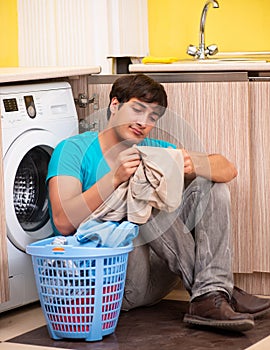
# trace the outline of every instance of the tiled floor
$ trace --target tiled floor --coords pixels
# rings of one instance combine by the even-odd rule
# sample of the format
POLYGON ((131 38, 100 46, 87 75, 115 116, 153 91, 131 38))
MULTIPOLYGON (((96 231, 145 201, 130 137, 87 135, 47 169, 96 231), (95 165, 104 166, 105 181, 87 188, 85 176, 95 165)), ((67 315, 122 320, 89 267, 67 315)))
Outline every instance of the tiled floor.
MULTIPOLYGON (((53 348, 45 346, 38 346, 34 345, 13 343, 9 341, 15 337, 26 333, 32 330, 37 329, 45 325, 45 320, 41 310, 38 304, 33 304, 26 307, 20 308, 0 315, 0 350, 23 350, 27 349, 38 350, 55 349, 55 347, 53 348)), ((270 350, 270 336, 268 336, 262 340, 246 349, 251 350, 270 350)), ((187 295, 183 292, 173 292, 165 299, 174 300, 187 300, 187 295)), ((209 349, 206 338, 205 343, 205 349, 209 349)), ((61 347, 62 350, 66 348, 61 347)), ((268 333, 270 334, 270 328, 268 333)), ((239 338, 237 341, 239 342, 239 338)))

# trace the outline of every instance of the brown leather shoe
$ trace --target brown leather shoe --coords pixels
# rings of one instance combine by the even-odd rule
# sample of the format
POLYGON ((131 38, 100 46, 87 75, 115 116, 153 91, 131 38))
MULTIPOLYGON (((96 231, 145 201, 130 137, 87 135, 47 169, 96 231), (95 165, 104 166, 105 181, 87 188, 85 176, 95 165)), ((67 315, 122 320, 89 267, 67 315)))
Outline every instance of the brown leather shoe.
POLYGON ((270 311, 270 299, 262 298, 257 297, 248 293, 237 287, 234 287, 231 301, 231 305, 234 311, 242 313, 247 313, 252 314, 255 319, 264 315, 270 311))
POLYGON ((226 293, 218 291, 205 294, 204 295, 194 299, 190 304, 189 309, 189 313, 184 316, 184 322, 194 325, 201 326, 208 326, 221 329, 232 331, 240 331, 238 332, 246 331, 254 327, 254 320, 252 315, 243 313, 238 313, 233 310, 230 305, 226 293))

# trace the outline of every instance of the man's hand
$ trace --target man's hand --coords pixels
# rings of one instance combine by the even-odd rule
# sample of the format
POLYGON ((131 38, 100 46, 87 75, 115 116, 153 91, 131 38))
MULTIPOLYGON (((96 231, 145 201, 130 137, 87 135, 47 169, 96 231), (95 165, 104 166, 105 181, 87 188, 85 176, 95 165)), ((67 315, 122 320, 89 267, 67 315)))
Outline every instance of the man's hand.
POLYGON ((119 153, 119 154, 115 162, 115 165, 113 169, 114 173, 113 183, 115 187, 115 188, 125 181, 129 180, 130 177, 134 174, 138 167, 141 161, 140 155, 138 149, 131 147, 119 153))
POLYGON ((182 151, 184 159, 184 174, 191 175, 195 173, 195 170, 193 162, 188 152, 184 149, 182 149, 182 151))
POLYGON ((233 163, 220 154, 209 154, 198 152, 188 152, 184 149, 181 149, 184 159, 184 170, 185 178, 191 179, 197 176, 201 176, 215 182, 228 182, 237 176, 237 170, 233 163))

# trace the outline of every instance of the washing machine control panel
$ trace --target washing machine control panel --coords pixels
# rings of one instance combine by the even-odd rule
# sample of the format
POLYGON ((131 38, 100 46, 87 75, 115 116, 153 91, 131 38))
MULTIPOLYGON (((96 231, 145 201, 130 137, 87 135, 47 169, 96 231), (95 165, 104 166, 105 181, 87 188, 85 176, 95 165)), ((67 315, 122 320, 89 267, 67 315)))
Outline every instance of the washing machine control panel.
POLYGON ((36 110, 33 97, 34 96, 30 95, 28 96, 24 96, 24 100, 27 113, 30 118, 35 118, 36 114, 36 110))
MULTIPOLYGON (((24 99, 26 111, 28 115, 30 118, 34 118, 36 115, 36 110, 33 97, 32 95, 28 96, 24 96, 24 99)), ((4 110, 6 113, 13 112, 19 112, 17 100, 16 98, 4 98, 3 100, 4 110)))
POLYGON ((26 110, 27 114, 30 118, 35 118, 36 114, 36 109, 33 95, 26 95, 28 96, 23 96, 23 99, 14 97, 15 98, 3 98, 3 102, 4 110, 5 113, 15 112, 19 112, 19 107, 21 107, 25 110, 26 110), (22 102, 23 105, 21 106, 21 102, 22 102))
POLYGON ((77 115, 71 88, 69 84, 64 82, 60 82, 58 83, 50 83, 4 87, 0 87, 0 104, 2 128, 26 127, 27 126, 35 127, 36 125, 45 127, 48 121, 56 121, 60 119, 73 117, 77 115))
POLYGON ((18 106, 16 98, 10 98, 6 99, 3 99, 3 103, 5 112, 11 112, 18 111, 18 106))

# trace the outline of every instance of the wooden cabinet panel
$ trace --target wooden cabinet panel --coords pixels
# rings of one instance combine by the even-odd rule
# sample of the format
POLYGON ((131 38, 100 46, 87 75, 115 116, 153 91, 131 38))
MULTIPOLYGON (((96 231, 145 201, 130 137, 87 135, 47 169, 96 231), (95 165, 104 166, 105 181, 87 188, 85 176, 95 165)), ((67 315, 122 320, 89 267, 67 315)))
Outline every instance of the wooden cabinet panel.
POLYGON ((109 95, 111 88, 112 84, 89 84, 88 87, 88 92, 89 96, 97 96, 98 106, 97 110, 97 105, 91 104, 89 106, 89 111, 88 115, 85 119, 87 123, 90 127, 91 129, 102 130, 104 129, 107 124, 107 109, 109 102, 109 95))
POLYGON ((251 161, 252 195, 253 208, 252 217, 252 227, 254 234, 254 271, 266 272, 270 272, 270 222, 269 218, 270 198, 270 183, 269 179, 270 169, 270 158, 269 154, 270 146, 270 82, 250 82, 250 102, 251 124, 251 161))
MULTIPOLYGON (((231 191, 232 205, 232 231, 234 254, 234 271, 244 273, 253 271, 253 241, 251 217, 250 192, 250 160, 249 147, 250 127, 248 105, 248 82, 199 82, 194 83, 163 83, 168 95, 169 109, 160 120, 152 136, 160 138, 182 145, 187 149, 195 151, 204 151, 208 153, 221 153, 237 165, 238 175, 229 185, 231 191)), ((99 112, 94 112, 93 106, 89 105, 89 115, 87 119, 90 124, 98 119, 100 131, 106 124, 106 111, 109 101, 108 95, 112 84, 88 84, 89 96, 94 93, 98 95, 99 105, 99 112)))
MULTIPOLYGON (((70 83, 72 90, 75 101, 77 98, 78 100, 79 94, 86 94, 87 96, 87 90, 88 82, 87 84, 88 79, 88 75, 84 75, 80 76, 74 76, 67 78, 67 81, 70 83)), ((88 108, 80 108, 76 102, 76 108, 79 120, 84 119, 85 119, 88 113, 88 108)))
POLYGON ((228 184, 231 192, 232 206, 232 235, 234 254, 234 272, 253 272, 253 236, 252 232, 250 190, 251 185, 250 172, 250 155, 249 151, 250 129, 248 99, 248 82, 197 82, 195 83, 167 83, 163 84, 168 94, 169 109, 168 114, 161 118, 155 135, 174 141, 178 141, 188 150, 212 153, 221 153, 234 163, 238 170, 238 176, 228 184))

